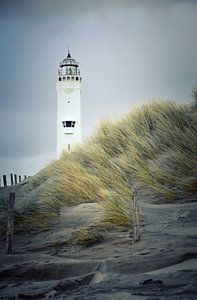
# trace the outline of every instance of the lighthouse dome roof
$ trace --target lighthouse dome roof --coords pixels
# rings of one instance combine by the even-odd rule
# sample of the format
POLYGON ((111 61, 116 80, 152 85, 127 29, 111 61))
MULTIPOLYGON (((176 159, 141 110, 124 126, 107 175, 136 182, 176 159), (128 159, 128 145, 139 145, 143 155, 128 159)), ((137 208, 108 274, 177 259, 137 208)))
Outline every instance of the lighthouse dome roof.
POLYGON ((60 63, 60 67, 67 66, 74 66, 78 67, 79 66, 78 62, 76 62, 74 58, 73 59, 70 53, 70 51, 68 51, 67 57, 60 63))

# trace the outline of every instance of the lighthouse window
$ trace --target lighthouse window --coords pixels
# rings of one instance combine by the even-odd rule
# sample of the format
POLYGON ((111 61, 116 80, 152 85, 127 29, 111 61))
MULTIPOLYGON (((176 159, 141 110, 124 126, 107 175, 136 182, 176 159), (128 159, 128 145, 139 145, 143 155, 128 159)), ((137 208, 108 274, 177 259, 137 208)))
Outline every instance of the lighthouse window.
POLYGON ((74 77, 71 77, 72 80, 74 80, 74 77))
POLYGON ((67 80, 70 80, 70 77, 68 75, 67 80))
POLYGON ((80 80, 78 79, 80 78, 76 77, 76 81, 80 80))
POLYGON ((59 81, 61 81, 61 77, 59 77, 59 81))
POLYGON ((66 127, 71 127, 72 122, 70 121, 66 121, 66 127))
POLYGON ((64 128, 67 127, 73 127, 74 128, 75 127, 75 123, 77 122, 73 121, 63 121, 62 123, 64 128))

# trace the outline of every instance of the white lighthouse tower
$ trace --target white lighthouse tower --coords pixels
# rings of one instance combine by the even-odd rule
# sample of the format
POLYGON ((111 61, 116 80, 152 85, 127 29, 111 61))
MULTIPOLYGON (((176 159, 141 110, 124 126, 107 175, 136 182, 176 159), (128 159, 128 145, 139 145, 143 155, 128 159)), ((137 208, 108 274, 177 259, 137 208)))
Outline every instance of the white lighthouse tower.
POLYGON ((74 144, 81 141, 81 79, 80 75, 79 64, 72 58, 69 49, 67 56, 59 65, 57 87, 56 85, 57 93, 57 156, 59 157, 63 150, 71 150, 74 144))

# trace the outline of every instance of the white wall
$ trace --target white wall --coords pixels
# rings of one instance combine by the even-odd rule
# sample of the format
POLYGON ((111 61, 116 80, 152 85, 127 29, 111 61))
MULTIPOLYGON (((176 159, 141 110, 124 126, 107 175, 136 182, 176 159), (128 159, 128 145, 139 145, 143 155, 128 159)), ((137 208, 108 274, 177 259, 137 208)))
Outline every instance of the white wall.
POLYGON ((64 149, 68 149, 68 144, 70 144, 71 150, 75 143, 81 142, 81 81, 58 81, 56 86, 57 90, 57 156, 59 157, 64 149), (62 121, 76 121, 74 128, 64 128, 62 122, 62 121), (68 133, 69 131, 74 133, 68 133))

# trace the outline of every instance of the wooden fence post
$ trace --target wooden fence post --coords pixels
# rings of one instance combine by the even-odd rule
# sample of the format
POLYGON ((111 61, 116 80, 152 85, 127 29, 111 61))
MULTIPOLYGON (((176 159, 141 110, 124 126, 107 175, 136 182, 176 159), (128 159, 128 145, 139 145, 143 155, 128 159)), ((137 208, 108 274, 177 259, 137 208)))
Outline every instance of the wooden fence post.
POLYGON ((141 233, 140 224, 140 216, 139 203, 139 199, 137 199, 136 204, 136 220, 137 234, 137 240, 140 240, 141 233))
POLYGON ((133 217, 132 215, 133 219, 133 241, 135 242, 139 240, 140 238, 140 223, 139 208, 139 204, 137 199, 137 195, 135 191, 133 193, 133 217))
POLYGON ((133 192, 133 209, 132 213, 133 221, 133 240, 135 243, 137 239, 136 224, 136 212, 135 214, 136 208, 136 203, 135 192, 133 192))
POLYGON ((14 185, 13 174, 11 172, 10 176, 11 180, 11 185, 13 186, 14 185))
POLYGON ((21 175, 19 175, 19 183, 21 183, 21 175))
POLYGON ((14 178, 15 186, 17 183, 17 176, 18 175, 14 174, 14 178))
POLYGON ((14 223, 14 215, 15 197, 15 193, 11 193, 9 194, 8 205, 8 211, 7 224, 7 228, 6 245, 6 254, 12 254, 13 246, 13 241, 14 223))
POLYGON ((6 175, 3 175, 3 183, 4 187, 7 187, 7 182, 6 175))

